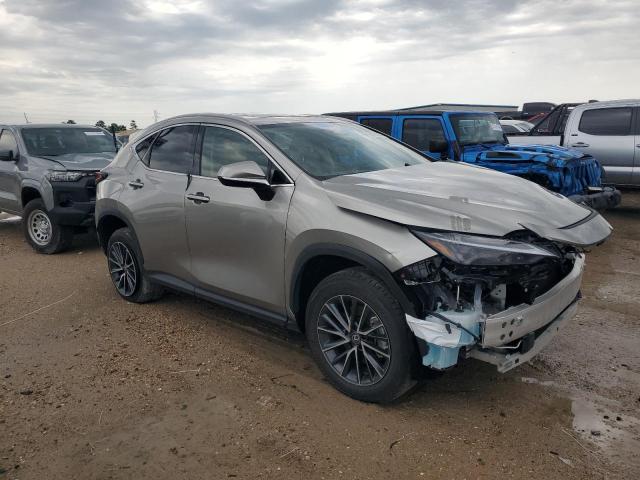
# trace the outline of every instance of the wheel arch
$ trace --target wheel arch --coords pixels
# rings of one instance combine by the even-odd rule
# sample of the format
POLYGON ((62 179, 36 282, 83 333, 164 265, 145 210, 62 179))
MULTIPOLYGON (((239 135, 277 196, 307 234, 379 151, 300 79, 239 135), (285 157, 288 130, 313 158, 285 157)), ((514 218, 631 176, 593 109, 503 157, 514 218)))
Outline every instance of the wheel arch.
POLYGON ((314 288, 321 280, 338 271, 353 267, 364 267, 377 277, 390 291, 399 302, 406 313, 415 315, 415 306, 388 269, 379 261, 373 257, 352 247, 334 244, 316 244, 305 248, 296 260, 292 273, 289 295, 289 309, 300 331, 304 331, 306 306, 309 297, 314 288))
POLYGON ((21 189, 21 203, 22 209, 31 201, 40 198, 44 198, 38 188, 29 184, 24 184, 21 189))
MULTIPOLYGON (((118 211, 114 210, 106 210, 101 213, 97 221, 97 231, 99 243, 104 253, 106 254, 107 246, 110 237, 115 231, 121 228, 128 228, 133 236, 136 242, 140 245, 134 229, 128 219, 118 211)), ((141 258, 142 263, 144 264, 144 258, 141 258)), ((139 249, 141 256, 142 254, 141 248, 139 249)))

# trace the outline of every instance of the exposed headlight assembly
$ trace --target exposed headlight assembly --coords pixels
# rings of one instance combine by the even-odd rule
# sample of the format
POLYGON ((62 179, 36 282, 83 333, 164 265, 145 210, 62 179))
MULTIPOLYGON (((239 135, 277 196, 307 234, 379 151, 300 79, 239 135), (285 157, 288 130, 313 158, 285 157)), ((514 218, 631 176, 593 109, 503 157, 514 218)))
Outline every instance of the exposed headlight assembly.
POLYGON ((490 266, 523 265, 536 263, 546 257, 557 257, 557 255, 543 248, 530 244, 502 238, 488 237, 450 232, 434 232, 412 231, 415 235, 436 251, 457 264, 490 266))
POLYGON ((87 172, 67 171, 59 171, 51 170, 47 175, 47 179, 51 182, 73 182, 77 181, 82 178, 88 174, 87 172))

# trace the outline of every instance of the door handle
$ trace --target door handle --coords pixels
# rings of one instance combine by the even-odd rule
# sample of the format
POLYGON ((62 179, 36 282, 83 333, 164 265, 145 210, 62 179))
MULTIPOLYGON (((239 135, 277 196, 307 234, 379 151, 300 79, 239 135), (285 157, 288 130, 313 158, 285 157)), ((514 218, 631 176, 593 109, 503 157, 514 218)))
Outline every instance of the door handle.
POLYGON ((583 142, 579 142, 572 144, 571 147, 582 148, 589 147, 589 144, 587 144, 583 142))
POLYGON ((143 187, 144 185, 144 183, 139 180, 141 179, 135 179, 137 180, 128 182, 128 185, 135 189, 138 189, 143 187))
POLYGON ((187 199, 192 201, 196 204, 207 203, 209 203, 210 199, 210 197, 205 195, 203 192, 198 192, 195 194, 187 194, 186 197, 187 199))

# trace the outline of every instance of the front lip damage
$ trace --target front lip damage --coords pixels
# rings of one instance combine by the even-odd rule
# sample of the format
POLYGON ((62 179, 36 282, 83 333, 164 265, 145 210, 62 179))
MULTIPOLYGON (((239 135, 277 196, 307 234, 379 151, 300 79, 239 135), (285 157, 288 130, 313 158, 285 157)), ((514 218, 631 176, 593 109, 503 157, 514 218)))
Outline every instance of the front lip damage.
POLYGON ((461 355, 495 364, 500 372, 504 372, 530 359, 547 345, 560 330, 574 315, 577 307, 585 262, 584 254, 577 254, 571 272, 548 291, 542 294, 531 304, 522 304, 492 315, 483 315, 480 308, 461 316, 456 311, 450 314, 459 316, 452 319, 464 326, 465 331, 428 314, 423 320, 406 314, 406 322, 416 337, 426 342, 427 350, 423 352, 423 365, 436 369, 444 369, 455 365, 461 355), (526 337, 534 344, 529 344, 526 350, 519 347, 523 342, 517 341, 526 337), (473 333, 481 338, 478 343, 468 332, 473 333))

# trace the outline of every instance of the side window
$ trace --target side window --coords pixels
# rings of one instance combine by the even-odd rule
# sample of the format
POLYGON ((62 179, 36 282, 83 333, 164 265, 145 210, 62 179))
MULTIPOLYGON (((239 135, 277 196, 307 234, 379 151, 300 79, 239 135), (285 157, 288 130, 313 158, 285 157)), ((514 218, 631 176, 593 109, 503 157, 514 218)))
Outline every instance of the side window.
POLYGON ((441 122, 437 119, 416 118, 414 119, 404 119, 403 126, 402 141, 421 151, 430 151, 431 142, 441 143, 446 141, 441 122))
POLYGON ((219 127, 206 127, 204 132, 201 159, 201 176, 216 177, 219 170, 222 166, 245 161, 254 161, 261 167, 266 174, 268 169, 269 161, 263 152, 252 142, 243 135, 230 129, 219 127))
POLYGON ((387 135, 391 136, 392 130, 392 119, 388 118, 364 118, 359 122, 363 125, 367 126, 383 133, 387 135))
POLYGON ((180 173, 187 173, 191 171, 193 164, 195 135, 198 127, 194 125, 186 125, 167 128, 158 134, 148 154, 148 164, 150 168, 166 171, 180 173))
POLYGON ((148 165, 148 158, 146 158, 147 153, 157 134, 153 134, 140 142, 136 145, 135 149, 138 156, 144 163, 148 165))
POLYGON ((12 132, 7 129, 3 129, 0 134, 0 150, 5 151, 9 150, 13 151, 14 156, 18 154, 18 148, 16 140, 12 132))
POLYGON ((582 114, 579 125, 579 130, 584 133, 594 135, 605 135, 616 136, 629 135, 631 126, 632 108, 603 108, 599 109, 586 110, 582 114))
POLYGON ((515 134, 520 133, 520 129, 519 131, 515 126, 504 124, 506 125, 502 125, 502 127, 503 131, 507 134, 515 134))

